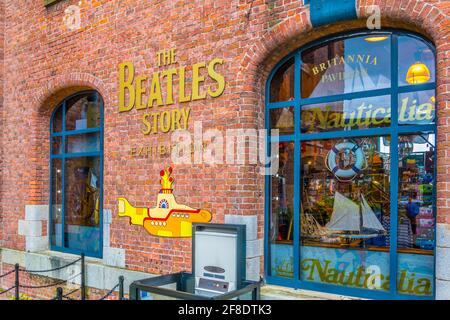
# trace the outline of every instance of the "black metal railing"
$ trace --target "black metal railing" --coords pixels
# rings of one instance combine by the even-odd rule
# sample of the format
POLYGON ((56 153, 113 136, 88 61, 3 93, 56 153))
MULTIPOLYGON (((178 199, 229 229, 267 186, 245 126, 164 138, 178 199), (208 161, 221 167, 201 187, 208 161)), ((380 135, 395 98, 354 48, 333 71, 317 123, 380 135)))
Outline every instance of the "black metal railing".
MULTIPOLYGON (((21 269, 19 264, 15 264, 14 269, 0 276, 1 279, 10 275, 13 274, 15 275, 13 286, 0 292, 0 296, 5 294, 14 290, 14 296, 15 300, 20 300, 20 289, 38 289, 56 287, 56 296, 51 300, 78 300, 71 297, 76 292, 80 291, 80 300, 86 300, 86 276, 85 255, 82 253, 80 258, 65 265, 51 269, 43 270, 31 270, 21 269), (80 262, 80 266, 81 272, 67 279, 56 281, 50 284, 44 285, 25 285, 20 283, 20 273, 37 274, 48 273, 64 269, 76 264, 76 263, 80 262), (63 289, 60 285, 73 281, 76 277, 81 277, 80 282, 80 287, 73 290, 65 294, 64 295, 63 289)), ((104 300, 113 294, 118 288, 119 292, 119 300, 124 300, 124 277, 120 276, 117 284, 106 294, 99 300, 104 300)))

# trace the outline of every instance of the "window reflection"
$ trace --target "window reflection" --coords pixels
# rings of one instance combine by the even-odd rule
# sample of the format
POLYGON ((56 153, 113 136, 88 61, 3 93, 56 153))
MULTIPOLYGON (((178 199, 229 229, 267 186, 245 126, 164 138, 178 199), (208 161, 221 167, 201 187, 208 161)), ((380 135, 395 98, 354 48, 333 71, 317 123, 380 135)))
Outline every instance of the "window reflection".
POLYGON ((62 176, 63 172, 62 167, 62 163, 61 159, 52 159, 52 173, 51 171, 52 178, 52 202, 52 206, 51 237, 51 245, 62 246, 61 224, 62 220, 62 176))
POLYGON ((434 123, 435 117, 436 107, 435 94, 435 90, 428 90, 426 91, 418 91, 400 94, 399 95, 398 108, 399 112, 398 119, 400 125, 411 125, 430 124, 434 123))
POLYGON ((64 183, 65 187, 65 241, 67 247, 84 251, 99 252, 99 232, 100 184, 100 159, 97 157, 84 157, 80 158, 66 159, 64 183))
POLYGON ((390 211, 389 183, 390 179, 390 153, 380 149, 381 137, 363 137, 350 140, 346 139, 316 140, 302 143, 301 165, 301 250, 302 254, 301 273, 304 280, 381 290, 387 290, 389 270, 389 239, 388 234, 390 211), (329 277, 322 277, 319 271, 327 268, 335 270, 336 276, 346 280, 339 284, 337 278, 333 280, 329 277), (370 279, 371 269, 379 273, 378 280, 373 284, 370 279))
POLYGON ((432 277, 434 270, 435 223, 434 200, 434 185, 435 157, 434 153, 435 135, 427 133, 412 135, 399 135, 399 172, 398 217, 397 245, 399 249, 398 288, 399 293, 414 295, 432 295, 433 290, 432 285, 433 281, 432 277), (416 278, 411 283, 407 282, 412 278, 416 278))
POLYGON ((100 152, 100 133, 89 133, 91 134, 71 135, 66 137, 66 153, 73 153, 94 152, 100 152))
POLYGON ((62 126, 63 108, 60 106, 59 106, 53 116, 53 120, 52 127, 53 132, 58 132, 62 131, 62 126))
POLYGON ((322 46, 307 50, 302 53, 301 79, 301 94, 302 98, 316 97, 385 88, 390 87, 390 36, 381 41, 368 41, 363 37, 350 38, 350 39, 334 41, 322 46))
POLYGON ((294 100, 294 59, 290 59, 276 72, 272 80, 270 87, 270 102, 276 102, 294 100))
MULTIPOLYGON (((301 87, 301 99, 318 98, 287 104, 285 108, 271 109, 267 112, 271 128, 278 128, 283 134, 294 134, 300 143, 297 163, 300 173, 297 187, 299 200, 295 205, 299 212, 300 238, 292 239, 293 182, 294 170, 292 163, 280 160, 280 174, 271 178, 270 249, 271 276, 293 278, 293 244, 299 244, 300 279, 304 281, 381 291, 390 291, 389 294, 432 296, 434 291, 435 267, 434 258, 436 217, 435 206, 435 132, 425 132, 418 126, 436 123, 436 95, 434 87, 424 86, 414 92, 414 87, 396 89, 391 86, 391 56, 398 57, 398 76, 399 86, 435 83, 435 60, 433 50, 422 40, 401 34, 392 35, 398 39, 398 53, 391 52, 391 35, 376 33, 325 42, 313 48, 299 51, 301 74, 292 76, 294 57, 272 78, 270 102, 293 100, 293 87, 301 87), (398 123, 400 132, 414 132, 414 134, 401 134, 394 125, 385 136, 364 136, 356 130, 391 126, 391 99, 398 102, 398 123), (397 251, 397 271, 391 275, 390 251, 395 240, 397 251), (391 182, 398 186, 398 207, 391 212, 392 205, 391 182), (394 163, 391 172, 391 149, 397 151, 398 163, 394 163), (397 280, 397 292, 390 288, 390 277, 397 280), (391 135, 398 137, 398 146, 391 148, 391 135), (345 138, 328 139, 333 136, 328 132, 337 132, 345 138), (300 108, 300 119, 294 119, 294 108, 300 108), (295 121, 299 121, 301 132, 295 133, 295 121), (383 95, 367 90, 381 90, 383 95), (391 230, 391 225, 397 224, 397 230, 391 230), (357 93, 342 97, 337 95, 357 93), (343 136, 343 131, 352 131, 343 136)), ((294 143, 280 144, 281 155, 286 154, 283 159, 294 159, 294 143)))
POLYGON ((100 125, 100 110, 99 103, 97 100, 96 94, 88 94, 90 95, 77 96, 67 101, 66 118, 65 122, 66 126, 66 131, 77 130, 81 130, 91 128, 98 128, 100 125))
POLYGON ((51 211, 52 220, 50 227, 52 248, 59 250, 71 250, 68 252, 81 252, 98 257, 102 254, 100 228, 102 207, 101 198, 101 158, 102 154, 101 145, 101 98, 95 91, 79 94, 65 100, 55 112, 53 119, 53 132, 59 132, 58 135, 51 134, 51 152, 52 156, 51 167, 52 176, 51 211), (74 132, 72 131, 91 129, 90 132, 74 132), (66 108, 65 117, 63 117, 64 106, 66 108))
POLYGON ((380 96, 358 99, 340 101, 302 106, 301 113, 301 129, 302 133, 324 132, 331 131, 352 130, 379 127, 385 127, 390 125, 391 119, 390 96, 380 96))
POLYGON ((406 36, 400 36, 398 39, 398 58, 399 56, 398 67, 399 72, 398 74, 399 86, 428 83, 431 83, 435 81, 435 65, 434 52, 422 41, 412 37, 406 36))
POLYGON ((271 197, 272 211, 270 222, 270 233, 272 269, 271 274, 275 276, 289 277, 293 277, 293 251, 292 247, 293 231, 293 217, 294 179, 294 142, 283 142, 279 144, 279 170, 277 174, 272 177, 272 193, 271 197))
POLYGON ((294 110, 293 106, 288 108, 284 108, 272 109, 270 111, 270 119, 271 129, 278 129, 281 134, 290 134, 294 132, 294 110))

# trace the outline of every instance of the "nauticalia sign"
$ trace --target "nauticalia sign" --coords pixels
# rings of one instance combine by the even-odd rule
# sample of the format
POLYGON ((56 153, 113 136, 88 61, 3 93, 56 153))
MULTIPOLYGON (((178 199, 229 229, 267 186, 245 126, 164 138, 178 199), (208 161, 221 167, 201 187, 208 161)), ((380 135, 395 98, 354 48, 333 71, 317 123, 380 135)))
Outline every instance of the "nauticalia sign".
MULTIPOLYGON (((375 106, 372 104, 362 102, 357 108, 350 111, 338 111, 332 106, 305 108, 302 112, 302 127, 312 130, 318 127, 325 129, 342 129, 348 127, 370 127, 385 126, 391 124, 391 108, 375 106)), ((435 110, 434 97, 431 97, 430 101, 421 104, 417 104, 417 100, 412 100, 407 97, 402 99, 399 108, 398 120, 400 124, 405 123, 431 123, 435 117, 435 110)))

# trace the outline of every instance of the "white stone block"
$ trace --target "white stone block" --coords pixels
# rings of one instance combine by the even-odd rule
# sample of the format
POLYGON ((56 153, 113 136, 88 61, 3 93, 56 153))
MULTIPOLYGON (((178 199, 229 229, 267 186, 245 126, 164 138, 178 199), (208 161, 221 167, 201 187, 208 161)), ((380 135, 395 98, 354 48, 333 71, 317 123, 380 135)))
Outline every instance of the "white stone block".
POLYGON ((450 281, 448 281, 437 279, 436 282, 436 300, 450 300, 450 281))
POLYGON ((437 247, 436 250, 436 278, 443 280, 447 280, 450 281, 450 248, 445 248, 437 247))
POLYGON ((19 220, 18 223, 18 234, 24 236, 29 236, 38 237, 42 236, 42 221, 35 221, 19 220))
POLYGON ((225 223, 228 224, 241 224, 246 225, 246 240, 248 241, 257 239, 257 216, 255 215, 250 216, 234 215, 225 215, 225 223))
POLYGON ((110 224, 104 224, 103 229, 103 247, 108 248, 110 247, 110 224))
POLYGON ((105 267, 101 265, 95 264, 87 264, 86 267, 86 283, 88 287, 101 288, 105 288, 105 267))
POLYGON ((112 224, 112 210, 110 209, 104 209, 103 212, 103 217, 104 225, 111 224, 112 224))
POLYGON ((104 247, 103 254, 103 261, 106 265, 115 267, 124 268, 125 268, 125 250, 123 249, 118 248, 104 247))
POLYGON ((252 258, 246 259, 246 279, 249 280, 258 281, 260 278, 260 258, 258 257, 254 257, 256 258, 252 258))
POLYGON ((29 252, 37 252, 47 250, 49 249, 48 237, 36 236, 26 236, 26 251, 29 252))
POLYGON ((437 247, 443 247, 450 248, 450 224, 438 223, 436 226, 436 243, 437 247))
MULTIPOLYGON (((67 279, 69 283, 79 285, 81 284, 81 262, 80 264, 79 262, 75 264, 63 269, 59 271, 56 277, 60 279, 67 279)), ((71 262, 63 260, 60 262, 62 266, 71 262)), ((88 277, 88 266, 89 266, 86 262, 86 277, 88 277)))
POLYGON ((246 242, 246 254, 247 258, 259 257, 260 256, 263 254, 263 239, 259 239, 257 240, 251 240, 246 242))
POLYGON ((12 250, 13 249, 2 248, 1 251, 1 261, 4 263, 13 265, 17 263, 19 263, 22 267, 25 263, 25 259, 26 253, 22 251, 12 250))
MULTIPOLYGON (((51 269, 51 267, 50 258, 48 257, 36 254, 27 254, 25 257, 25 262, 24 266, 26 270, 42 270, 51 269)), ((48 275, 50 274, 45 274, 48 275)))
POLYGON ((25 220, 32 220, 36 221, 37 220, 41 221, 50 219, 49 218, 49 206, 47 205, 26 205, 25 208, 25 220))

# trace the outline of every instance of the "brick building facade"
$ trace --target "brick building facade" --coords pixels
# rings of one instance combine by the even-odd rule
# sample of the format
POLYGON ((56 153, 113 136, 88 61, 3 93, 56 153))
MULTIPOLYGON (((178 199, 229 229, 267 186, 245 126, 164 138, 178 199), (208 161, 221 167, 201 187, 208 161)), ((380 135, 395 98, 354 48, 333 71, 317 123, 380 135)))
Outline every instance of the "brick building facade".
MULTIPOLYGON (((172 163, 168 154, 144 157, 132 156, 129 151, 134 147, 167 145, 168 134, 142 135, 142 112, 135 110, 119 114, 119 65, 125 61, 133 61, 136 75, 148 75, 163 70, 156 65, 157 52, 176 47, 178 66, 189 66, 219 58, 225 61, 215 69, 225 77, 226 86, 223 94, 217 97, 153 108, 170 111, 181 106, 190 108, 189 131, 193 130, 194 121, 201 120, 204 129, 265 129, 265 85, 270 73, 279 61, 297 48, 330 35, 365 28, 369 5, 378 5, 381 10, 381 27, 415 32, 432 42, 436 48, 437 172, 436 298, 450 298, 450 203, 450 172, 448 132, 450 127, 450 43, 449 2, 441 0, 355 1, 357 19, 313 27, 310 17, 310 5, 296 0, 235 0, 169 1, 63 0, 46 7, 41 1, 0 1, 0 62, 1 153, 0 162, 0 241, 2 266, 0 272, 9 270, 15 259, 28 266, 39 260, 42 265, 61 255, 49 252, 50 151, 50 125, 52 112, 63 99, 82 90, 96 90, 104 100, 103 137, 103 247, 101 259, 92 259, 90 267, 104 277, 100 285, 90 284, 99 289, 108 289, 112 283, 105 279, 126 270, 140 275, 170 273, 191 269, 191 239, 156 238, 118 216, 117 199, 126 195, 137 207, 153 206, 159 188, 159 171, 172 163), (81 27, 73 30, 65 23, 66 10, 72 4, 80 7, 81 27)), ((219 168, 203 164, 174 165, 175 192, 179 203, 211 211, 215 223, 234 222, 247 223, 247 272, 254 279, 264 275, 265 180, 255 165, 224 165, 219 168)))

